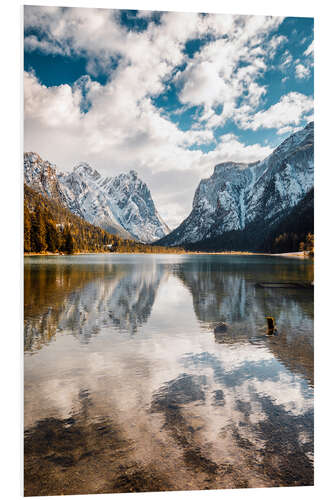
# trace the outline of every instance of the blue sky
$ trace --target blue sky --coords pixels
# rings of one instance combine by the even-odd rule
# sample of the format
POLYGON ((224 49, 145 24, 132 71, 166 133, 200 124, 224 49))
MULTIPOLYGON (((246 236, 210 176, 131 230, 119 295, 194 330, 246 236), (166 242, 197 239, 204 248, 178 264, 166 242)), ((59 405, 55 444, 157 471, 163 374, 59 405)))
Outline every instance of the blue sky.
POLYGON ((114 175, 134 168, 147 183, 162 217, 174 228, 189 212, 195 189, 200 179, 211 174, 215 164, 230 160, 249 162, 264 158, 287 137, 313 120, 313 19, 179 13, 25 6, 24 58, 25 82, 25 150, 34 150, 63 170, 69 170, 79 161, 87 161, 106 175, 114 175))

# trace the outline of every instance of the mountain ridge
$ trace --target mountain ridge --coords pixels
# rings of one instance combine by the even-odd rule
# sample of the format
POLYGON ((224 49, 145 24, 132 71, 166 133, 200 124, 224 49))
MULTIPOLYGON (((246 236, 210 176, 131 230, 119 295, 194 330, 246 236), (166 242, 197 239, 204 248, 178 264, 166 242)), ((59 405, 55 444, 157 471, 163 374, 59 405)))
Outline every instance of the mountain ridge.
MULTIPOLYGON (((313 167, 314 123, 310 122, 306 127, 285 139, 268 157, 261 161, 247 164, 238 162, 223 162, 216 165, 212 175, 208 178, 201 180, 195 192, 191 211, 188 217, 176 228, 158 242, 159 245, 189 245, 193 249, 196 243, 221 237, 232 232, 248 232, 262 225, 272 228, 296 206, 313 187, 313 167)), ((261 242, 255 242, 253 234, 253 246, 259 247, 261 242)))
POLYGON ((122 237, 148 243, 155 241, 167 234, 170 230, 161 217, 156 208, 147 185, 140 179, 134 170, 112 177, 104 177, 95 169, 85 162, 77 163, 71 172, 62 172, 53 164, 48 161, 44 161, 37 153, 29 152, 24 154, 24 175, 26 184, 41 194, 54 199, 69 209, 73 213, 111 233, 117 234, 122 237))

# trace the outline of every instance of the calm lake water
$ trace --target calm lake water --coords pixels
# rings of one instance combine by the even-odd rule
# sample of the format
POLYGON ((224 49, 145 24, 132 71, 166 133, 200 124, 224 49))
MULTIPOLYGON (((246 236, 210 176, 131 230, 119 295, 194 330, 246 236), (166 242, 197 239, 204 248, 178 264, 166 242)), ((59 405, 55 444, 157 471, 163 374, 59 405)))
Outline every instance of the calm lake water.
POLYGON ((215 255, 110 255, 25 258, 25 495, 39 495, 231 488, 302 485, 313 485, 313 293, 311 289, 259 288, 254 285, 262 281, 301 281, 313 279, 313 264, 309 261, 265 256, 215 255), (265 316, 275 316, 279 335, 267 336, 265 316), (220 321, 229 324, 226 333, 214 333, 214 329, 220 321))

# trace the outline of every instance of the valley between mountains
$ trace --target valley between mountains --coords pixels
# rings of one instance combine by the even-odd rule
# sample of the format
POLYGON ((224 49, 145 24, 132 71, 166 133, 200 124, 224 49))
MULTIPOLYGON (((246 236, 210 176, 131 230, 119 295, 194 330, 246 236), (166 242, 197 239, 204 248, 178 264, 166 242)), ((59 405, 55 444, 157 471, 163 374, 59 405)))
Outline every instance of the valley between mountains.
MULTIPOLYGON (((46 211, 53 205, 53 222, 56 230, 65 226, 60 216, 54 216, 55 205, 71 214, 110 235, 117 236, 118 240, 133 241, 140 244, 197 251, 216 251, 229 250, 277 252, 282 251, 297 251, 313 232, 314 184, 314 125, 312 121, 303 129, 291 135, 264 160, 249 164, 232 162, 221 163, 215 166, 212 176, 201 180, 194 194, 192 209, 187 218, 171 231, 159 213, 148 186, 134 170, 112 177, 105 177, 87 163, 79 163, 69 172, 62 172, 57 166, 40 157, 37 152, 24 153, 24 181, 30 196, 26 209, 29 216, 36 210, 31 202, 34 193, 41 197, 46 211)), ((96 250, 106 245, 104 235, 96 250)))

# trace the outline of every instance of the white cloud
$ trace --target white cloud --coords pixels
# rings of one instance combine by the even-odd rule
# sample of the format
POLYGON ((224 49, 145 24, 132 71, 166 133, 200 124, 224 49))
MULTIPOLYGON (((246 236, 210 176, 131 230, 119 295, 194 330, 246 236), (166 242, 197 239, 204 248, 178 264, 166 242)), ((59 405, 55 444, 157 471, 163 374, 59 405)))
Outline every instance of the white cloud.
POLYGON ((314 51, 314 41, 311 42, 311 43, 304 52, 304 55, 307 56, 313 55, 314 51))
POLYGON ((310 76, 310 69, 302 64, 300 63, 301 64, 297 64, 295 68, 295 72, 296 78, 301 79, 302 79, 306 78, 310 76))
POLYGON ((313 98, 297 92, 291 92, 281 97, 280 101, 267 109, 257 112, 251 116, 245 115, 239 117, 239 126, 244 129, 257 130, 262 127, 267 128, 273 128, 280 129, 283 127, 290 125, 299 125, 302 120, 304 119, 305 115, 312 111, 313 107, 313 98))
POLYGON ((43 85, 40 85, 35 75, 31 73, 25 73, 24 85, 25 103, 25 114, 29 119, 39 121, 41 125, 51 129, 59 126, 69 128, 77 124, 80 117, 80 111, 79 107, 81 96, 80 92, 76 91, 73 92, 71 86, 66 84, 49 88, 43 85))
POLYGON ((281 58, 281 63, 280 61, 279 67, 280 71, 285 72, 289 67, 293 61, 292 55, 290 53, 288 49, 284 52, 284 53, 281 58))
MULTIPOLYGON (((269 40, 269 35, 281 22, 283 18, 273 18, 257 16, 234 16, 233 22, 228 25, 223 37, 209 43, 189 61, 185 69, 177 74, 175 80, 181 89, 179 96, 182 103, 189 105, 204 105, 204 111, 201 120, 206 122, 206 127, 215 127, 222 124, 236 113, 238 106, 238 100, 242 97, 243 105, 247 104, 251 108, 256 108, 267 89, 255 80, 267 69, 266 60, 278 46, 285 41, 283 36, 273 38, 269 40), (217 115, 214 111, 214 105, 223 104, 223 110, 221 115, 217 115)), ((207 29, 209 32, 210 20, 207 20, 207 29)))
POLYGON ((31 51, 38 50, 44 53, 52 55, 70 55, 70 51, 66 48, 58 45, 48 40, 40 40, 34 35, 30 35, 25 37, 24 42, 24 46, 26 51, 31 51))
POLYGON ((275 55, 278 48, 289 40, 283 35, 279 35, 277 36, 273 36, 269 42, 268 44, 269 56, 271 58, 273 58, 275 55))
POLYGON ((304 121, 305 119, 307 123, 315 121, 314 120, 314 113, 310 113, 310 114, 304 117, 304 121))
POLYGON ((34 35, 34 46, 28 44, 27 49, 39 48, 42 52, 49 54, 53 52, 52 46, 56 47, 59 54, 61 52, 66 55, 70 53, 93 55, 98 53, 98 56, 101 60, 106 53, 111 54, 121 53, 123 36, 122 31, 116 20, 115 11, 102 9, 96 9, 49 7, 26 6, 24 10, 24 24, 26 30, 33 29, 38 32, 39 36, 34 35), (45 39, 48 43, 44 43, 45 39))
POLYGON ((268 146, 261 146, 258 144, 250 145, 246 146, 240 142, 238 138, 233 134, 225 134, 220 139, 220 141, 215 151, 211 156, 216 158, 216 163, 220 163, 226 161, 232 161, 248 163, 263 159, 271 153, 273 149, 268 146))
POLYGON ((178 129, 175 124, 160 115, 158 111, 147 98, 136 101, 135 96, 122 89, 126 76, 119 73, 114 82, 103 86, 87 78, 78 82, 73 89, 68 85, 49 88, 40 84, 33 74, 25 72, 25 150, 36 151, 44 158, 56 163, 60 170, 70 170, 77 161, 86 161, 105 174, 112 175, 135 168, 146 183, 151 187, 153 197, 161 214, 172 227, 190 212, 194 191, 202 177, 211 174, 215 164, 231 159, 238 161, 253 161, 264 157, 270 152, 270 148, 258 145, 246 146, 235 137, 230 135, 222 137, 215 150, 205 154, 199 150, 193 151, 186 149, 190 144, 204 144, 214 139, 211 130, 192 130, 185 132, 178 129), (85 113, 81 112, 82 90, 83 85, 91 108, 85 113))
POLYGON ((26 50, 33 50, 38 49, 47 54, 61 53, 65 55, 71 54, 82 55, 88 58, 89 69, 95 68, 95 73, 99 70, 106 71, 112 67, 114 59, 120 56, 124 59, 123 63, 141 66, 143 71, 152 70, 155 66, 164 63, 164 69, 170 69, 181 62, 184 57, 182 50, 186 40, 202 34, 206 28, 203 24, 199 14, 183 13, 164 13, 158 26, 151 21, 144 32, 129 31, 118 23, 118 11, 105 9, 64 8, 55 8, 28 6, 25 10, 25 28, 28 32, 32 28, 38 31, 40 35, 30 35, 26 37, 26 50))
MULTIPOLYGON (((255 81, 266 69, 264 44, 267 52, 273 51, 286 40, 284 36, 275 36, 269 40, 270 33, 283 21, 280 17, 213 15, 204 16, 188 13, 164 13, 158 26, 151 21, 146 31, 140 32, 128 31, 118 23, 118 11, 99 9, 71 9, 35 7, 25 7, 25 27, 28 31, 32 28, 40 34, 26 36, 26 50, 38 49, 48 54, 71 54, 84 55, 87 59, 87 71, 96 76, 100 71, 108 72, 113 83, 112 94, 117 95, 120 101, 131 101, 133 106, 141 99, 162 93, 166 80, 171 76, 173 69, 188 59, 183 50, 187 40, 209 34, 216 39, 208 44, 189 61, 184 71, 178 73, 176 79, 181 87, 179 98, 186 106, 205 104, 202 121, 209 117, 206 128, 213 128, 224 123, 226 119, 232 117, 237 107, 237 101, 241 96, 250 108, 256 107, 267 89, 255 81), (216 114, 213 107, 217 104, 223 104, 223 115, 216 114), (120 58, 118 69, 113 68, 115 58, 120 58)), ((151 20, 147 13, 143 13, 147 20, 151 20)))
POLYGON ((283 127, 277 131, 277 134, 279 135, 288 134, 286 133, 290 134, 294 133, 302 129, 302 127, 295 127, 289 126, 285 126, 283 127))
MULTIPOLYGON (((256 80, 266 71, 270 53, 285 42, 284 37, 271 37, 271 33, 279 26, 283 18, 163 13, 159 25, 151 22, 144 32, 129 31, 119 25, 116 11, 97 9, 73 9, 25 7, 25 28, 34 28, 34 34, 26 37, 26 49, 39 50, 47 54, 82 55, 87 59, 87 68, 92 76, 102 71, 110 76, 105 86, 84 75, 72 86, 66 85, 47 87, 41 84, 33 73, 25 73, 24 81, 25 99, 25 149, 35 151, 65 170, 71 169, 77 161, 87 161, 104 174, 113 175, 135 168, 151 189, 158 210, 172 228, 190 212, 194 191, 201 178, 211 174, 215 164, 228 160, 250 162, 265 158, 271 151, 271 147, 255 144, 246 146, 234 134, 226 134, 216 142, 212 130, 223 124, 227 118, 238 119, 242 128, 275 127, 298 126, 303 112, 311 113, 306 96, 294 93, 283 97, 279 103, 265 111, 255 113, 268 89, 256 80), (173 76, 180 92, 179 96, 184 110, 194 104, 203 108, 191 130, 185 131, 180 129, 154 106, 151 98, 163 92, 173 76), (197 38, 208 34, 214 38, 190 59, 184 51, 186 41, 197 38), (206 154, 188 147, 208 144, 215 141, 216 148, 206 154), (174 76, 175 68, 185 63, 185 69, 174 76), (216 105, 222 105, 222 114, 217 114, 216 105), (118 66, 114 68, 114 58, 119 59, 118 66)), ((149 22, 150 15, 143 14, 149 22)))

